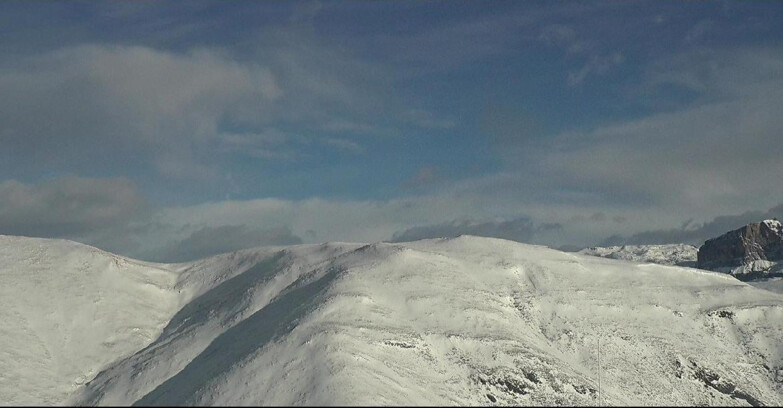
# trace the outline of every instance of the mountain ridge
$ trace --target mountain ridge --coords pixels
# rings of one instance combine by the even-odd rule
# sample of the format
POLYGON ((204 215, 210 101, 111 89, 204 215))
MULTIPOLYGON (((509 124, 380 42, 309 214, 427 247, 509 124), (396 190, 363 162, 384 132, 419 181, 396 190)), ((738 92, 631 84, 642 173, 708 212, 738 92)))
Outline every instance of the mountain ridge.
MULTIPOLYGON (((602 350, 602 402, 618 404, 669 403, 682 405, 711 404, 781 404, 782 358, 783 296, 746 285, 725 274, 650 264, 633 264, 497 239, 465 236, 403 243, 302 245, 244 250, 182 264, 170 264, 170 294, 185 305, 174 308, 134 351, 105 358, 105 363, 57 403, 96 405, 348 404, 589 405, 598 402, 596 347, 600 338, 602 350)), ((0 387, 3 400, 23 401, 17 388, 0 387)), ((7 279, 10 258, 0 256, 0 279, 7 279)), ((40 401, 41 396, 32 388, 26 401, 40 401)), ((16 267, 31 266, 23 256, 16 267)))
POLYGON ((671 265, 692 267, 696 267, 696 262, 698 249, 694 246, 686 244, 662 244, 658 245, 629 245, 602 247, 591 247, 582 249, 577 253, 608 258, 637 262, 650 262, 665 265, 671 265))

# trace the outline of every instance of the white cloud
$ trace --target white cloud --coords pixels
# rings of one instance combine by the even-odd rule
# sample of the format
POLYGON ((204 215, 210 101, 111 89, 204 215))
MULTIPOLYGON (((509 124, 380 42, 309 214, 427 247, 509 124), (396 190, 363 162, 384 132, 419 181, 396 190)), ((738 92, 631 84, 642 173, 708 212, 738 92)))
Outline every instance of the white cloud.
MULTIPOLYGON (((520 179, 513 175, 501 181, 495 176, 454 183, 438 195, 428 195, 388 200, 327 200, 323 199, 287 200, 276 199, 232 200, 151 210, 132 182, 121 179, 84 179, 69 177, 37 185, 9 182, 0 184, 0 233, 70 238, 111 251, 147 260, 178 261, 260 245, 278 245, 332 241, 371 242, 394 239, 415 239, 433 236, 464 234, 486 235, 557 247, 566 244, 581 246, 595 245, 608 237, 620 235, 631 236, 642 231, 651 231, 643 237, 691 236, 674 231, 688 215, 687 211, 674 212, 667 208, 647 209, 570 200, 562 202, 541 200, 520 187, 520 179), (675 234, 651 230, 670 225, 675 234), (518 186, 514 192, 507 183, 518 186), (487 195, 487 188, 496 193, 487 195)), ((695 221, 706 221, 716 214, 704 211, 695 221)))
POLYGON ((651 93, 659 86, 677 86, 699 94, 707 101, 767 97, 779 96, 783 90, 783 52, 773 48, 746 48, 744 49, 702 49, 680 54, 658 61, 650 66, 646 73, 646 80, 641 86, 642 92, 651 93))
POLYGON ((572 59, 586 59, 577 70, 568 71, 567 81, 568 85, 572 86, 580 84, 590 75, 605 75, 615 67, 623 63, 625 59, 620 51, 608 52, 600 50, 596 42, 587 40, 572 27, 560 24, 552 24, 541 28, 538 39, 548 45, 563 49, 572 59))
MULTIPOLYGON (((256 59, 239 59, 219 49, 192 49, 181 53, 136 46, 83 45, 70 47, 0 65, 0 141, 18 169, 36 161, 35 171, 74 172, 81 173, 128 172, 140 167, 153 167, 160 174, 171 179, 188 179, 209 182, 222 181, 233 156, 242 155, 262 159, 296 157, 297 151, 319 137, 316 131, 338 125, 332 132, 341 132, 340 124, 362 123, 365 132, 378 112, 392 112, 386 105, 381 71, 344 53, 309 43, 307 39, 289 38, 288 43, 264 48, 256 59)), ((362 152, 358 142, 331 134, 323 143, 345 151, 362 152)))
POLYGON ((587 76, 592 75, 601 75, 605 74, 618 65, 624 62, 624 58, 621 53, 616 52, 606 55, 594 55, 578 70, 569 72, 567 79, 569 85, 576 85, 582 83, 587 76))
POLYGON ((346 152, 354 154, 361 154, 365 153, 365 149, 357 143, 353 141, 347 139, 341 138, 334 138, 329 137, 321 139, 323 144, 330 146, 340 151, 346 152))
POLYGON ((558 223, 535 225, 527 216, 510 220, 487 220, 459 219, 439 224, 418 226, 395 233, 391 240, 395 242, 404 242, 430 238, 451 237, 462 235, 472 235, 507 239, 527 243, 531 243, 539 231, 556 230, 561 229, 562 225, 558 223))
POLYGON ((525 192, 521 200, 534 203, 578 202, 584 206, 598 205, 673 212, 683 218, 742 212, 749 208, 769 207, 781 202, 783 158, 783 121, 778 108, 783 82, 783 53, 768 50, 739 50, 676 57, 656 65, 649 73, 649 82, 640 87, 649 91, 660 84, 678 81, 691 87, 701 95, 696 102, 672 112, 663 112, 632 120, 599 126, 592 130, 568 132, 552 136, 528 135, 530 124, 511 122, 495 125, 506 137, 496 138, 497 148, 508 167, 507 173, 493 176, 470 188, 486 191, 520 190, 525 192))
MULTIPOLYGON (((550 170, 577 182, 595 186, 611 186, 630 191, 646 192, 656 202, 690 209, 709 208, 717 213, 740 212, 743 208, 774 205, 780 201, 779 192, 783 182, 776 176, 783 173, 783 144, 780 137, 783 132, 783 118, 779 114, 778 106, 783 85, 783 54, 764 50, 725 52, 712 54, 690 65, 682 66, 683 57, 675 58, 669 71, 672 78, 694 78, 694 72, 701 72, 698 85, 704 95, 699 103, 675 112, 658 114, 630 122, 603 127, 590 132, 560 136, 558 141, 563 148, 540 162, 550 170)), ((654 76, 653 81, 661 81, 660 76, 654 76)))
POLYGON ((216 231, 230 234, 232 243, 240 241, 236 237, 250 236, 260 242, 272 235, 269 242, 278 242, 287 237, 301 237, 308 242, 343 241, 360 242, 372 242, 390 239, 394 233, 418 225, 442 222, 470 216, 489 217, 487 213, 477 210, 474 202, 454 199, 450 196, 423 196, 402 199, 384 200, 329 200, 317 198, 301 200, 261 199, 247 200, 229 200, 188 206, 161 208, 134 228, 126 231, 139 245, 126 251, 125 254, 147 259, 166 259, 162 248, 175 249, 177 253, 193 252, 206 253, 213 247, 225 248, 216 243, 208 248, 204 245, 204 231, 216 231), (243 226, 244 230, 238 230, 236 226, 243 226))
POLYGON ((245 225, 227 225, 218 227, 204 227, 194 232, 184 239, 162 247, 153 258, 168 262, 178 262, 189 261, 223 253, 260 246, 281 245, 295 245, 303 242, 300 238, 292 234, 290 230, 281 227, 269 229, 252 228, 245 225))
POLYGON ((141 47, 101 46, 94 45, 68 48, 19 62, 0 70, 1 137, 3 144, 17 150, 20 157, 35 156, 43 164, 66 166, 76 159, 114 164, 117 156, 132 155, 157 167, 164 174, 177 177, 193 172, 196 178, 211 174, 207 145, 217 135, 220 122, 231 117, 231 110, 238 105, 252 105, 254 110, 263 111, 284 93, 269 70, 264 67, 240 64, 213 50, 196 50, 182 55, 141 47))

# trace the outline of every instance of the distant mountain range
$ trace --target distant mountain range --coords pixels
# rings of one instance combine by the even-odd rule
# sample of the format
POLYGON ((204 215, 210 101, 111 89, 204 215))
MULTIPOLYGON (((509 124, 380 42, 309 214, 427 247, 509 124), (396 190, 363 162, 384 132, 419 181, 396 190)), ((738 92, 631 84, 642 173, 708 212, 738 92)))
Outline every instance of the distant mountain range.
POLYGON ((671 265, 692 267, 696 267, 698 250, 695 246, 684 244, 665 244, 663 245, 630 245, 603 247, 592 247, 577 251, 582 254, 635 262, 654 263, 664 265, 671 265))
POLYGON ((757 223, 751 223, 742 227, 706 241, 700 248, 685 244, 594 247, 584 249, 578 252, 585 254, 637 262, 649 262, 667 265, 687 266, 731 274, 740 280, 747 281, 783 276, 783 225, 776 219, 770 219, 757 223))

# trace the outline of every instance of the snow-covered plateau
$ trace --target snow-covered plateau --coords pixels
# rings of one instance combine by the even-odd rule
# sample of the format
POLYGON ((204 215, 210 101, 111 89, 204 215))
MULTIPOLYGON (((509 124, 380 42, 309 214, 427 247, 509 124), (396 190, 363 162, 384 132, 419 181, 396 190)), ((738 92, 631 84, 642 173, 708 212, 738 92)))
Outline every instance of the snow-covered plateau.
POLYGON ((68 241, 0 236, 0 400, 1 404, 94 405, 588 405, 783 405, 783 294, 744 283, 728 275, 689 268, 607 259, 496 239, 467 236, 402 243, 355 244, 339 243, 250 249, 183 264, 155 264, 136 261, 68 241))

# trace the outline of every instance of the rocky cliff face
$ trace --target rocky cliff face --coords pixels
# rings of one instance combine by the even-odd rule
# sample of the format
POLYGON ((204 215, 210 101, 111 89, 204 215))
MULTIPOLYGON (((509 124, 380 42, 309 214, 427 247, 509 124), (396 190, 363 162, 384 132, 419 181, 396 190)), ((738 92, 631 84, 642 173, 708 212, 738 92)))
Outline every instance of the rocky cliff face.
POLYGON ((699 249, 697 257, 697 268, 730 273, 739 279, 746 280, 770 276, 783 275, 783 227, 778 220, 773 219, 757 223, 752 223, 743 227, 707 241, 699 249))

